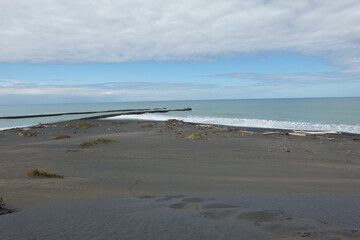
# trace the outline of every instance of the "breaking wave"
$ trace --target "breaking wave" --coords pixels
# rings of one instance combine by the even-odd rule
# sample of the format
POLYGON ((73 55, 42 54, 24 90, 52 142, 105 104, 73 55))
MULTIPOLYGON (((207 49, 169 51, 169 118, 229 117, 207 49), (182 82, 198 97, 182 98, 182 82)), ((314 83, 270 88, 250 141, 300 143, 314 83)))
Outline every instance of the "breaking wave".
POLYGON ((109 119, 130 119, 145 120, 160 121, 164 121, 168 119, 178 119, 187 122, 206 124, 222 125, 243 127, 266 128, 282 129, 301 130, 324 131, 337 131, 360 134, 360 125, 335 124, 315 123, 303 122, 281 121, 274 120, 254 119, 230 118, 219 117, 203 116, 195 116, 191 115, 183 116, 154 114, 150 114, 134 115, 125 115, 108 118, 109 119))

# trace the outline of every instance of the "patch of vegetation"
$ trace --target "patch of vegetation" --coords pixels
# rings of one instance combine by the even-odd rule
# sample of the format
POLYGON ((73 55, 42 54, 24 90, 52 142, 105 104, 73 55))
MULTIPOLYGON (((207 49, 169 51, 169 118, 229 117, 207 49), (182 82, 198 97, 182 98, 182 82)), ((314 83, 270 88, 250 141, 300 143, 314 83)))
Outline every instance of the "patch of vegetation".
POLYGON ((164 124, 168 124, 172 125, 183 124, 184 123, 183 120, 173 119, 169 119, 166 121, 164 121, 164 124))
POLYGON ((106 144, 112 142, 116 142, 114 140, 105 138, 99 138, 96 140, 98 143, 102 143, 106 144))
POLYGON ((93 141, 85 142, 84 142, 79 145, 82 147, 87 147, 101 143, 106 144, 110 143, 111 142, 115 142, 114 140, 105 138, 99 138, 93 141))
POLYGON ((123 125, 128 124, 128 122, 122 121, 118 121, 116 122, 111 123, 114 125, 123 125))
POLYGON ((170 125, 166 125, 164 128, 171 130, 174 130, 174 127, 170 125))
POLYGON ((142 128, 145 127, 152 127, 155 125, 151 123, 146 123, 148 124, 145 124, 141 126, 142 128))
POLYGON ((56 135, 55 139, 60 139, 67 138, 71 138, 71 136, 66 134, 61 134, 57 136, 56 135))
POLYGON ((82 147, 87 147, 97 144, 99 144, 95 141, 92 141, 88 142, 84 142, 79 145, 82 147))
POLYGON ((4 202, 2 197, 0 197, 0 209, 4 207, 6 204, 4 202))
POLYGON ((4 136, 4 134, 2 133, 0 133, 0 136, 4 136))
POLYGON ((197 132, 199 133, 192 133, 190 136, 186 137, 192 140, 196 140, 200 138, 202 136, 201 133, 197 132))
POLYGON ((29 137, 34 137, 38 136, 38 132, 29 130, 19 130, 17 133, 22 136, 29 137))
POLYGON ((100 124, 91 123, 87 122, 76 122, 78 123, 69 124, 65 125, 66 127, 78 129, 82 128, 82 127, 86 129, 96 126, 99 126, 100 124))
POLYGON ((32 170, 27 173, 28 176, 31 177, 39 177, 56 178, 63 178, 65 177, 57 173, 54 173, 43 170, 40 170, 36 168, 32 170))
POLYGON ((144 123, 143 122, 143 121, 138 120, 134 122, 136 122, 136 124, 144 123))

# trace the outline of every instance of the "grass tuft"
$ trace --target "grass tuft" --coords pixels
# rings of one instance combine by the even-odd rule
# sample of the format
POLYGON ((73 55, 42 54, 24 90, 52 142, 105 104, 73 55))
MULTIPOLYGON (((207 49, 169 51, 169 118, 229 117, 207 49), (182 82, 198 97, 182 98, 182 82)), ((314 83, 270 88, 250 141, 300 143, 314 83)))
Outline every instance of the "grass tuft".
POLYGON ((93 141, 89 142, 84 142, 79 145, 82 147, 88 147, 99 143, 95 142, 97 141, 93 141))
POLYGON ((54 173, 43 170, 40 170, 36 168, 32 170, 27 173, 28 176, 31 177, 39 177, 56 178, 63 178, 65 177, 57 173, 54 173))
POLYGON ((87 147, 101 143, 106 144, 110 143, 111 142, 115 142, 114 140, 105 138, 99 138, 93 141, 85 142, 84 142, 79 145, 82 147, 87 147))
POLYGON ((145 124, 141 126, 142 128, 147 127, 152 127, 155 125, 151 123, 146 123, 148 124, 145 124))
POLYGON ((99 138, 96 140, 98 143, 102 143, 106 144, 112 142, 114 142, 114 140, 105 138, 99 138))
POLYGON ((67 138, 71 138, 71 136, 66 134, 61 134, 57 136, 56 135, 55 139, 60 139, 67 138))
POLYGON ((6 204, 4 202, 2 197, 0 197, 0 209, 4 207, 6 204))
POLYGON ((200 138, 201 137, 201 133, 197 132, 199 133, 192 133, 190 136, 186 137, 192 140, 196 140, 200 138))
POLYGON ((128 124, 128 122, 122 121, 118 121, 116 122, 111 123, 114 125, 123 125, 128 124))
POLYGON ((76 122, 78 123, 69 124, 65 125, 66 127, 78 129, 83 127, 83 128, 87 129, 95 126, 99 126, 99 124, 92 123, 86 122, 76 122))
POLYGON ((138 120, 134 122, 136 122, 136 124, 144 123, 143 122, 143 121, 138 120))
POLYGON ((174 130, 174 127, 170 125, 166 125, 164 128, 171 130, 174 130))
POLYGON ((38 132, 34 131, 26 130, 19 130, 17 133, 22 136, 29 137, 34 137, 38 136, 38 132))

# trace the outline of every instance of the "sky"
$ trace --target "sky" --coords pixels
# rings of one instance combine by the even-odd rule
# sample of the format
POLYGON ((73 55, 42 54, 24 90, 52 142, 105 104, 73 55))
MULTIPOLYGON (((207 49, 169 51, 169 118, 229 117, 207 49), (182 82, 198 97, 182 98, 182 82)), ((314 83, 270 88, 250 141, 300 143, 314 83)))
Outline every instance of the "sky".
POLYGON ((167 100, 232 99, 331 97, 360 97, 360 2, 356 0, 305 0, 299 1, 277 0, 189 0, 182 1, 136 0, 0 0, 0 105, 21 104, 90 102, 148 101, 167 100))

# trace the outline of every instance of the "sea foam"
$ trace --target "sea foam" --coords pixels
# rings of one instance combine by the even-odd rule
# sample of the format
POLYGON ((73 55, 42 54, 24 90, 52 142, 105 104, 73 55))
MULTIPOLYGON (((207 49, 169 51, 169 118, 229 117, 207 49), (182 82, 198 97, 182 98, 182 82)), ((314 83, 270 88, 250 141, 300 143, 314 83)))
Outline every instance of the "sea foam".
POLYGON ((265 128, 285 129, 298 130, 325 131, 337 131, 360 134, 360 125, 336 124, 311 123, 307 122, 278 121, 274 120, 256 119, 232 118, 201 116, 192 115, 182 116, 155 114, 144 114, 140 115, 125 115, 108 118, 112 120, 117 119, 130 119, 143 120, 160 121, 164 121, 168 119, 178 119, 187 122, 206 124, 210 124, 232 126, 244 127, 265 128))

